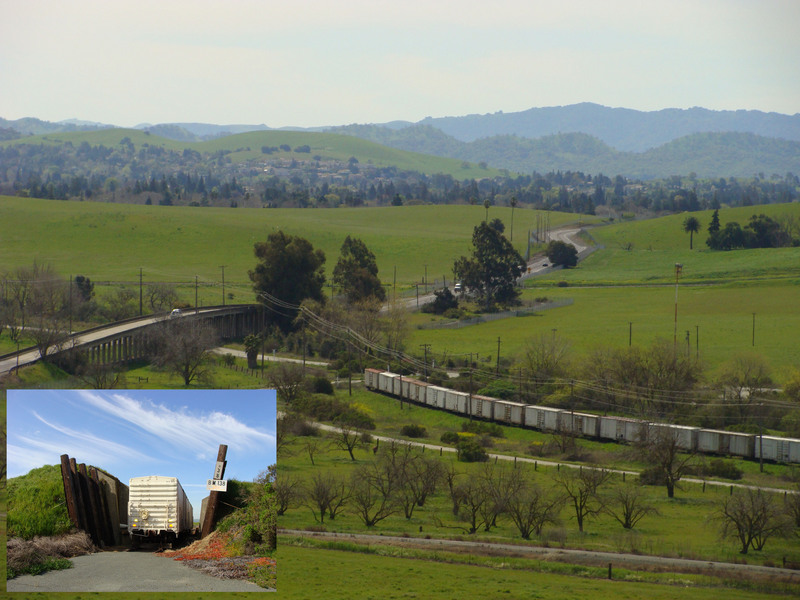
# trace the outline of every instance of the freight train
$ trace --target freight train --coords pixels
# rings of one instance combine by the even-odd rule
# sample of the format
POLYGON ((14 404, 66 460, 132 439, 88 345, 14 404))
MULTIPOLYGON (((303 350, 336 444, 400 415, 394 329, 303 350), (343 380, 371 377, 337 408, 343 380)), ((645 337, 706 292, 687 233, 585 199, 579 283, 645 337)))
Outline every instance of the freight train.
POLYGON ((364 374, 365 386, 369 389, 419 404, 467 416, 471 416, 502 424, 522 426, 548 432, 571 431, 584 437, 608 441, 635 443, 658 431, 667 431, 673 434, 680 449, 687 451, 730 456, 787 463, 800 463, 800 439, 717 430, 648 421, 617 416, 599 415, 549 407, 526 404, 458 391, 434 385, 387 371, 367 368, 364 374))
POLYGON ((128 529, 133 546, 137 547, 142 540, 165 542, 174 542, 180 536, 190 533, 193 528, 193 509, 177 477, 154 476, 132 477, 129 482, 128 529))

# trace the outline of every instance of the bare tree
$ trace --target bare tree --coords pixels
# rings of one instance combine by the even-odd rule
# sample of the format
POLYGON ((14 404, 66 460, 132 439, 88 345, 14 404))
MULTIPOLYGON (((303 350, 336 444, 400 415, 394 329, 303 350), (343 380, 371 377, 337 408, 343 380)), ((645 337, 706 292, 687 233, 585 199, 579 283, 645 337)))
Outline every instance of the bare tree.
POLYGON ((743 420, 755 417, 756 407, 759 403, 758 394, 766 387, 772 384, 770 369, 766 360, 762 355, 754 353, 743 353, 737 355, 725 364, 718 381, 725 389, 725 397, 739 418, 743 420))
POLYGON ((345 480, 329 472, 318 472, 313 475, 305 495, 306 502, 317 521, 324 524, 325 512, 329 514, 330 518, 334 519, 336 515, 345 505, 350 496, 349 486, 345 480))
POLYGON ((621 524, 626 529, 633 529, 638 522, 647 515, 654 514, 658 514, 657 509, 648 503, 646 499, 646 494, 642 488, 638 486, 629 484, 617 488, 608 498, 605 503, 605 511, 621 524))
POLYGON ((76 367, 75 374, 81 382, 93 389, 116 389, 126 387, 127 380, 124 372, 114 369, 112 365, 95 363, 87 361, 76 367))
POLYGON ((564 468, 554 474, 554 479, 565 492, 567 501, 572 503, 580 532, 584 532, 584 525, 587 519, 600 513, 604 507, 603 502, 598 490, 610 477, 610 472, 597 468, 564 468))
POLYGON ((490 531, 491 527, 496 526, 497 518, 506 511, 511 498, 518 492, 521 485, 521 469, 515 465, 499 464, 488 462, 483 467, 481 474, 490 495, 489 501, 483 504, 480 509, 480 513, 485 531, 490 531))
POLYGON ((383 461, 376 461, 358 467, 353 474, 352 483, 352 501, 356 508, 359 516, 367 527, 372 527, 399 510, 399 504, 395 498, 398 482, 397 476, 383 461))
POLYGON ((481 525, 485 525, 485 519, 479 520, 482 514, 482 510, 485 504, 492 501, 492 493, 484 478, 474 473, 470 473, 465 481, 463 481, 456 486, 453 493, 458 497, 458 503, 460 507, 459 516, 461 519, 469 523, 469 533, 472 534, 476 532, 481 525))
POLYGON ((551 379, 565 376, 569 368, 569 358, 570 348, 567 341, 555 333, 542 333, 537 337, 529 340, 526 344, 522 361, 524 368, 538 381, 543 382, 551 379))
POLYGON ((271 386, 276 389, 276 393, 279 399, 288 404, 299 398, 303 391, 303 384, 304 378, 302 366, 295 363, 279 362, 269 367, 267 374, 267 378, 271 386))
POLYGON ((409 333, 408 312, 401 302, 395 301, 390 301, 384 312, 385 316, 383 329, 385 337, 385 343, 386 347, 393 351, 398 352, 403 350, 409 333))
POLYGON ((333 434, 333 438, 335 445, 339 448, 348 452, 352 461, 355 461, 353 450, 362 443, 364 433, 362 428, 344 423, 340 423, 337 430, 333 434))
POLYGON ((786 512, 789 517, 793 522, 798 531, 797 532, 800 536, 800 482, 797 482, 792 493, 787 493, 784 500, 786 512))
POLYGON ((303 446, 308 454, 313 467, 315 465, 314 460, 314 455, 324 446, 321 441, 317 438, 311 437, 304 440, 303 446))
POLYGON ((648 475, 655 479, 652 483, 663 482, 667 489, 668 498, 673 498, 675 489, 680 479, 695 467, 695 451, 687 451, 680 447, 680 431, 670 427, 657 427, 644 431, 641 438, 636 445, 642 460, 649 466, 644 475, 646 483, 648 475))
POLYGON ((392 471, 397 481, 396 498, 408 520, 412 517, 415 508, 423 506, 428 496, 433 493, 444 475, 444 468, 442 464, 437 458, 425 456, 417 447, 404 443, 387 445, 381 449, 378 460, 384 463, 386 468, 392 471))
POLYGON ((136 300, 136 293, 131 289, 121 285, 106 297, 104 306, 101 308, 101 312, 110 320, 115 321, 133 317, 138 314, 138 308, 136 300))
POLYGON ((154 335, 154 363, 180 376, 187 387, 194 381, 205 381, 209 376, 208 364, 212 348, 216 345, 217 339, 216 333, 212 326, 202 321, 188 318, 161 322, 154 335))
POLYGON ((382 306, 382 302, 374 297, 369 297, 355 303, 350 307, 349 314, 349 324, 351 329, 359 336, 361 345, 360 350, 365 351, 369 354, 371 347, 379 345, 384 328, 384 324, 380 316, 380 310, 382 306))
POLYGON ((296 476, 289 474, 279 474, 274 485, 274 489, 278 515, 283 515, 289 507, 302 498, 302 486, 301 482, 296 476))
POLYGON ((746 488, 735 492, 731 495, 723 499, 719 506, 717 516, 722 524, 722 537, 734 537, 740 544, 740 553, 746 554, 751 547, 760 551, 771 536, 785 534, 791 526, 791 522, 776 501, 766 492, 761 489, 746 488))
POLYGON ((178 295, 174 285, 167 283, 152 283, 147 286, 145 291, 146 293, 147 303, 153 312, 160 312, 170 310, 178 300, 178 295))
POLYGON ((520 484, 509 498, 506 507, 506 512, 514 523, 523 539, 529 539, 532 534, 539 536, 547 523, 556 524, 564 503, 564 495, 547 491, 529 479, 523 476, 520 469, 520 484))

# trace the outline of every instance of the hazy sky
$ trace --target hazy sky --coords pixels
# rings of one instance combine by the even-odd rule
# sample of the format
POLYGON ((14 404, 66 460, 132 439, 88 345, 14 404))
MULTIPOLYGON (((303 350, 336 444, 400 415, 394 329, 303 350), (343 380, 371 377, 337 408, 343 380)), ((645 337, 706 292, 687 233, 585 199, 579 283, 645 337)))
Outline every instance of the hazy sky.
POLYGON ((541 0, 403 0, 222 0, 0 0, 0 117, 12 119, 31 116, 53 121, 76 118, 127 126, 145 122, 264 123, 272 127, 333 125, 505 111, 588 102, 645 110, 699 106, 714 109, 754 109, 792 114, 800 112, 800 1, 796 0, 541 0))
POLYGON ((157 475, 177 477, 193 505, 195 518, 199 518, 202 497, 208 496, 206 480, 212 477, 220 443, 228 445, 225 478, 252 481, 260 472, 276 462, 275 435, 276 403, 274 390, 231 391, 225 390, 121 390, 117 391, 83 390, 9 390, 7 394, 8 452, 8 477, 19 476, 44 465, 60 464, 60 455, 67 454, 78 462, 103 468, 127 485, 131 477, 157 475))

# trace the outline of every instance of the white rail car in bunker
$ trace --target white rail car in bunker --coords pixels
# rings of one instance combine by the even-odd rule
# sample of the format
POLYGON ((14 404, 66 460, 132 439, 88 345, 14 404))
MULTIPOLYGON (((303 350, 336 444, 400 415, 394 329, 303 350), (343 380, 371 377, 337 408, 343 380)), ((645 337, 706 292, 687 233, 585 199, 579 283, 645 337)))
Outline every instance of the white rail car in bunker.
POLYGON ((142 540, 166 542, 176 541, 179 536, 189 534, 193 528, 193 509, 178 479, 174 477, 158 476, 132 477, 129 482, 128 529, 133 546, 137 547, 142 540))

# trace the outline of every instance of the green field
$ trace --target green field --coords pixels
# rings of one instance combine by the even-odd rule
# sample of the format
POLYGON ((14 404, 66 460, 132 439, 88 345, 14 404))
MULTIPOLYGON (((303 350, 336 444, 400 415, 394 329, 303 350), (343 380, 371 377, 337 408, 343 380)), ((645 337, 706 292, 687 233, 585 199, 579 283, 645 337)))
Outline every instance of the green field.
POLYGON ((393 166, 400 170, 408 170, 428 174, 448 174, 459 180, 499 176, 501 171, 491 168, 482 168, 477 165, 459 160, 400 150, 352 136, 332 133, 282 131, 259 131, 237 134, 202 142, 181 142, 149 134, 137 129, 114 128, 95 131, 82 131, 31 136, 0 143, 0 147, 27 144, 38 144, 52 145, 70 143, 77 146, 84 142, 94 146, 117 147, 126 136, 137 149, 144 144, 178 152, 188 148, 196 152, 213 154, 220 151, 226 152, 232 163, 250 161, 282 159, 310 160, 317 155, 323 160, 337 160, 345 163, 353 156, 361 163, 382 167, 393 166), (266 155, 261 152, 262 145, 278 147, 285 144, 293 148, 306 145, 310 147, 310 152, 284 152, 274 155, 266 155))
MULTIPOLYGON (((415 348, 421 344, 430 344, 432 355, 440 359, 447 356, 457 364, 476 352, 489 366, 494 366, 497 353, 497 339, 501 340, 500 357, 512 364, 520 357, 525 343, 553 330, 570 344, 571 352, 576 359, 603 345, 622 347, 630 343, 646 347, 661 339, 673 341, 675 326, 675 284, 646 287, 625 287, 535 288, 527 291, 524 298, 545 297, 551 300, 572 299, 573 305, 539 312, 529 316, 512 317, 461 329, 412 329, 408 347, 415 348)), ((681 351, 687 350, 686 332, 689 332, 688 350, 692 356, 698 354, 710 372, 738 353, 755 352, 763 355, 773 367, 775 377, 780 380, 785 371, 800 365, 800 347, 797 343, 797 333, 800 329, 800 284, 767 281, 761 284, 735 285, 681 285, 678 291, 678 343, 681 351), (753 313, 755 313, 755 344, 753 344, 753 313)), ((433 320, 430 315, 419 315, 413 323, 424 323, 433 320)))
MULTIPOLYGON (((372 208, 302 209, 247 209, 145 206, 0 197, 0 264, 5 269, 32 264, 33 259, 51 263, 61 274, 83 274, 95 281, 137 281, 141 267, 146 281, 191 281, 198 275, 201 283, 221 283, 221 265, 225 265, 226 288, 249 291, 248 271, 254 267, 253 245, 278 229, 305 237, 325 252, 327 274, 332 273, 346 235, 361 238, 376 256, 383 285, 392 285, 396 266, 398 286, 408 287, 423 280, 427 269, 428 281, 451 279, 454 259, 469 252, 473 228, 485 218, 484 206, 420 206, 372 208)), ((525 232, 535 227, 538 211, 518 209, 514 211, 514 245, 523 256, 527 248, 525 232)), ((551 213, 551 227, 578 221, 578 214, 551 213)), ((510 229, 511 208, 491 207, 489 219, 500 217, 510 229)))

